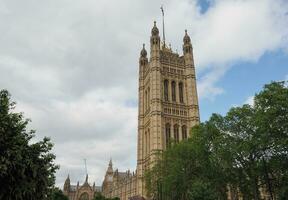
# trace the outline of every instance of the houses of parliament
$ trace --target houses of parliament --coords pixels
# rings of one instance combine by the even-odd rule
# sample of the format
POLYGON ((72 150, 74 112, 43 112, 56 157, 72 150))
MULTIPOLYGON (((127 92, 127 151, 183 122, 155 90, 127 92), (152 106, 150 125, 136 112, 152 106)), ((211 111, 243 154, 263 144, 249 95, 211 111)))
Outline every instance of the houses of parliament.
POLYGON ((102 186, 89 185, 88 180, 88 174, 83 184, 71 185, 69 176, 67 177, 63 188, 64 194, 68 196, 70 200, 92 200, 95 193, 100 192, 107 198, 119 197, 121 200, 136 199, 147 199, 145 186, 144 175, 145 170, 151 168, 156 158, 156 153, 166 149, 169 145, 171 140, 178 142, 187 139, 189 131, 193 126, 199 123, 199 110, 196 83, 195 68, 193 56, 193 50, 191 40, 186 30, 183 39, 183 55, 173 52, 165 43, 165 39, 161 41, 158 28, 155 21, 151 31, 150 42, 150 57, 149 57, 144 45, 140 53, 139 62, 139 88, 138 92, 139 98, 138 107, 138 128, 137 151, 137 169, 133 172, 128 171, 122 172, 113 169, 112 159, 109 163, 102 186))

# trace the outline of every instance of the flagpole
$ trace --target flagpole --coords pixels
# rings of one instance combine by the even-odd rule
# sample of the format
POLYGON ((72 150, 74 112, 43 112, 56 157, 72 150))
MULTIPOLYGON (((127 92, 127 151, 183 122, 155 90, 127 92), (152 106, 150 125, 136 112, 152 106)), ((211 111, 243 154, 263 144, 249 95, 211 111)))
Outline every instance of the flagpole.
POLYGON ((164 23, 165 25, 164 20, 164 11, 163 4, 160 8, 162 12, 162 18, 163 32, 163 42, 165 48, 165 27, 164 23))

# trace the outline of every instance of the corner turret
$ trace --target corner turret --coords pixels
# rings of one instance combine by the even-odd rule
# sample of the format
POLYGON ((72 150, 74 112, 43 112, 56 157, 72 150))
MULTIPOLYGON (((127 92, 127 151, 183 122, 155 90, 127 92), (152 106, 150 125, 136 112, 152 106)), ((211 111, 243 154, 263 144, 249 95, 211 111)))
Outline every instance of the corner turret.
POLYGON ((184 55, 188 54, 192 54, 192 46, 190 37, 187 32, 187 30, 185 30, 185 36, 183 38, 183 53, 184 55))
POLYGON ((156 25, 156 21, 154 21, 154 25, 151 31, 150 43, 151 49, 150 47, 151 55, 150 53, 151 59, 154 59, 156 57, 160 57, 160 41, 159 30, 156 25))

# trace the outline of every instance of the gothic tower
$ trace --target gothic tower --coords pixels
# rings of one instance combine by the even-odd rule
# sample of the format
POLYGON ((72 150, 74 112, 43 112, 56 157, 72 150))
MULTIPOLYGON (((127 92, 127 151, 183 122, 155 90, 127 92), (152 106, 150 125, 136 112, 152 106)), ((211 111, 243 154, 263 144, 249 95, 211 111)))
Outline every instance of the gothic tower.
POLYGON ((190 38, 185 29, 185 35, 183 39, 183 55, 181 56, 174 52, 164 44, 161 47, 159 32, 155 21, 150 38, 150 58, 148 62, 147 53, 144 45, 141 51, 139 61, 139 99, 138 132, 137 163, 137 193, 142 196, 145 196, 145 185, 143 177, 145 170, 151 167, 158 151, 164 150, 171 145, 171 141, 178 142, 188 138, 191 127, 199 123, 199 114, 198 99, 196 85, 195 69, 193 57, 193 50, 190 38))

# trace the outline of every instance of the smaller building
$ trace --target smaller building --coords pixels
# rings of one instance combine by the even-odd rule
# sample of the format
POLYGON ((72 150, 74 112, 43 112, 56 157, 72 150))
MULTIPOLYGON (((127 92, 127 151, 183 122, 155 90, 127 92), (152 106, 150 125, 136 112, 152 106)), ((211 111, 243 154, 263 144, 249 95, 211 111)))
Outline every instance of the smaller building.
POLYGON ((86 176, 85 182, 81 185, 80 185, 78 180, 77 185, 72 185, 71 186, 69 174, 64 184, 63 192, 69 199, 70 200, 91 200, 93 199, 96 192, 101 192, 101 186, 95 186, 95 181, 91 186, 88 182, 88 173, 86 176))
POLYGON ((112 160, 110 160, 105 176, 102 186, 102 195, 103 195, 107 198, 113 198, 117 197, 124 200, 127 200, 131 198, 136 196, 137 178, 137 177, 136 173, 128 171, 124 172, 119 172, 117 168, 115 171, 113 169, 112 160))

